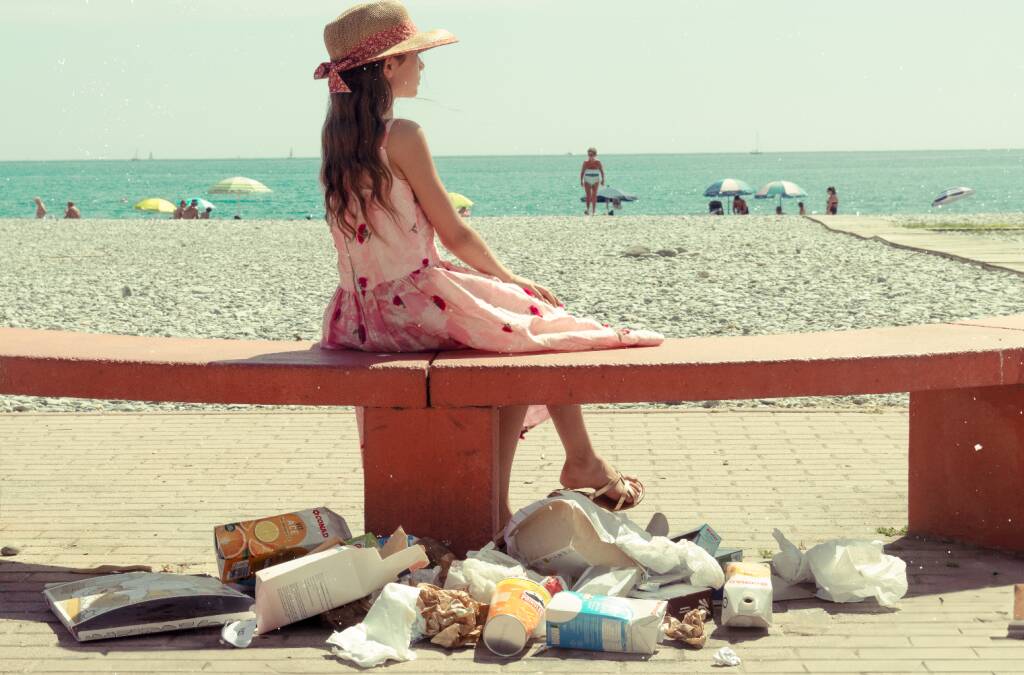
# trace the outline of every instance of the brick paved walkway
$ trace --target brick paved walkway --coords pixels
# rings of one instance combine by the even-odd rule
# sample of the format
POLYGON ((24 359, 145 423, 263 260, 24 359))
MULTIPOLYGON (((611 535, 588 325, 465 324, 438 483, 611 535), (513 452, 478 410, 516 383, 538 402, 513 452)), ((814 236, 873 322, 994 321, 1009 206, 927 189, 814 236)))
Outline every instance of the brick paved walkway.
POLYGON ((883 217, 855 216, 817 216, 806 218, 822 225, 827 229, 852 235, 865 239, 876 240, 898 248, 905 248, 981 265, 987 267, 1024 274, 1024 246, 1010 238, 1004 239, 963 232, 945 231, 902 227, 883 217))
MULTIPOLYGON (((219 645, 216 629, 77 644, 46 609, 39 593, 44 582, 73 578, 63 568, 109 563, 144 563, 178 572, 215 572, 210 529, 217 523, 325 504, 346 515, 354 531, 361 527, 361 478, 352 416, 346 412, 276 413, 25 414, 0 416, 0 543, 22 545, 23 554, 0 560, 0 672, 104 671, 341 672, 351 669, 329 657, 322 643, 330 631, 314 624, 289 627, 242 651, 219 645)), ((593 437, 617 464, 646 478, 649 496, 634 518, 643 524, 654 509, 665 512, 675 529, 707 520, 723 535, 725 545, 743 546, 749 559, 775 544, 769 533, 776 526, 806 546, 841 535, 874 538, 877 526, 900 527, 906 523, 906 413, 642 411, 592 412, 593 437)), ((651 659, 534 648, 522 660, 503 662, 481 648, 447 654, 441 649, 419 648, 419 660, 387 669, 402 672, 702 672, 711 670, 711 653, 730 643, 745 661, 736 672, 1024 672, 1024 642, 1004 640, 1012 582, 1024 582, 1024 561, 1006 555, 936 542, 888 538, 890 551, 908 560, 911 590, 898 613, 872 606, 803 601, 776 605, 776 624, 768 635, 717 628, 704 651, 664 647, 651 659)), ((522 447, 513 481, 517 506, 539 497, 555 486, 561 453, 553 428, 538 428, 522 447)))

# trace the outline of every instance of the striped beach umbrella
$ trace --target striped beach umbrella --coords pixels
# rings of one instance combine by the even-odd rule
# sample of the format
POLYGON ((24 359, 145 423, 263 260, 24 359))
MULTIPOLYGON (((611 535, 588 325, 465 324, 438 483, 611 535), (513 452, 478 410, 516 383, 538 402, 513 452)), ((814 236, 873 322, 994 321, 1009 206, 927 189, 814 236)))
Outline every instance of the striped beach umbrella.
POLYGON ((243 177, 232 177, 220 181, 209 188, 208 193, 213 194, 230 194, 235 196, 236 200, 236 214, 240 215, 238 208, 239 195, 248 194, 271 193, 270 189, 262 183, 254 179, 243 177))
POLYGON ((805 191, 798 185, 792 182, 783 180, 776 180, 768 183, 760 188, 754 195, 756 199, 764 199, 778 197, 780 206, 783 198, 798 198, 807 196, 805 191))
POLYGON ((197 197, 191 197, 186 200, 187 202, 196 201, 197 203, 197 207, 200 211, 204 211, 208 208, 212 209, 216 209, 215 205, 207 200, 197 197))
POLYGON ((730 178, 726 178, 715 182, 708 186, 703 193, 705 197, 730 197, 740 195, 747 195, 755 192, 750 185, 741 180, 730 178))
POLYGON ((940 207, 944 205, 949 204, 969 196, 975 194, 975 190, 968 187, 955 187, 943 191, 937 198, 932 201, 932 207, 940 207))
POLYGON ((161 198, 149 198, 138 201, 134 206, 135 210, 150 211, 161 213, 173 213, 176 209, 173 203, 161 198))

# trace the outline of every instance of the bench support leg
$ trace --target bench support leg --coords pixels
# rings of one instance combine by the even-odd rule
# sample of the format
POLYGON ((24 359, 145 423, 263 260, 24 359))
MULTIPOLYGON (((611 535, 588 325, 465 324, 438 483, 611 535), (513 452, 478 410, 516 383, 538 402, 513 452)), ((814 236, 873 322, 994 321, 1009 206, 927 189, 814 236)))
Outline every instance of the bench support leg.
POLYGON ((909 529, 911 533, 944 537, 988 547, 1024 551, 1024 385, 1002 386, 912 393, 910 408, 909 487, 909 529))
POLYGON ((365 529, 378 535, 389 534, 400 524, 410 534, 432 537, 444 542, 461 558, 467 550, 478 549, 491 540, 498 527, 498 408, 408 409, 366 408, 364 422, 365 529))

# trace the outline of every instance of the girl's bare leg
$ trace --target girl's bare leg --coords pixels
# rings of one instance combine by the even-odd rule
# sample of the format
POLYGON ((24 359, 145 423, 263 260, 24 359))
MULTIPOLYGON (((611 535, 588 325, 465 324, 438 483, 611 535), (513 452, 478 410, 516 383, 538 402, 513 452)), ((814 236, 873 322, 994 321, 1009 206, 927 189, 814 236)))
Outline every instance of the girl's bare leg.
MULTIPOLYGON (((548 410, 566 452, 566 460, 562 470, 560 479, 563 486, 570 489, 583 488, 601 488, 616 477, 617 471, 594 450, 585 426, 581 407, 577 405, 564 405, 558 406, 548 405, 548 410)), ((606 494, 613 500, 617 500, 626 488, 620 485, 609 490, 606 494)), ((634 477, 624 476, 629 479, 634 477)))
POLYGON ((499 522, 502 528, 508 522, 512 514, 509 496, 510 478, 514 457, 522 429, 528 406, 507 406, 499 408, 499 522))

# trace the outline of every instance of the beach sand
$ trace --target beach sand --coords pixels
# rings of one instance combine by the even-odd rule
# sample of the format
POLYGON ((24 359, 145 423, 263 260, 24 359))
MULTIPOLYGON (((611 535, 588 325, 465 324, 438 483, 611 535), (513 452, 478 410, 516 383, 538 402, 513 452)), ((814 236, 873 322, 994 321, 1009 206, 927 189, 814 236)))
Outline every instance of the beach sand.
MULTIPOLYGON (((796 216, 772 217, 575 216, 475 218, 471 221, 511 270, 551 287, 572 311, 616 324, 657 330, 671 337, 822 331, 949 321, 972 317, 1024 313, 1024 277, 824 231, 821 226, 796 216)), ((321 314, 336 284, 335 253, 324 222, 296 221, 48 220, 0 219, 0 325, 125 334, 312 341, 319 337, 321 314)), ((126 410, 197 408, 193 405, 8 397, 0 397, 0 410, 126 410)), ((897 395, 687 404, 706 406, 839 406, 906 405, 906 396, 897 395)))

